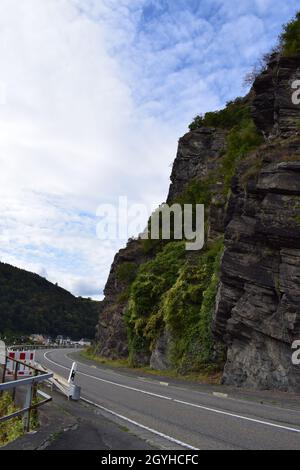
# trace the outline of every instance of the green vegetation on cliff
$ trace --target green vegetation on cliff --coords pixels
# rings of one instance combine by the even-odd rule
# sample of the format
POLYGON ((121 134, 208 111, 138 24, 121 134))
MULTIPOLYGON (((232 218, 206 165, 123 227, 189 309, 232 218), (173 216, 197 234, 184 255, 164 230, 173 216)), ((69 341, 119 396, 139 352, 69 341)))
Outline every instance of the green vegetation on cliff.
MULTIPOLYGON (((130 266, 124 266, 120 271, 134 270, 134 278, 127 288, 128 303, 125 319, 128 332, 129 360, 132 366, 146 364, 159 339, 164 333, 169 338, 167 348, 167 358, 171 367, 183 373, 188 373, 201 370, 213 370, 221 366, 224 359, 224 353, 220 347, 216 347, 211 330, 211 325, 219 280, 220 259, 223 252, 223 239, 216 238, 206 243, 204 250, 193 254, 185 252, 185 242, 171 241, 173 242, 148 241, 147 249, 152 248, 153 259, 139 267, 137 272, 130 266)), ((206 239, 210 223, 209 214, 211 205, 216 193, 217 184, 222 180, 221 198, 224 204, 229 194, 232 178, 240 161, 259 146, 263 141, 262 135, 258 133, 251 117, 249 101, 243 99, 237 99, 222 110, 214 113, 208 113, 203 117, 198 116, 190 126, 191 130, 208 126, 219 127, 227 130, 226 149, 217 168, 201 178, 192 180, 183 190, 174 202, 181 204, 204 204, 206 209, 206 239)))
POLYGON ((141 357, 147 358, 155 347, 157 341, 164 331, 168 332, 172 338, 169 353, 169 359, 171 366, 185 372, 208 366, 212 362, 213 342, 210 326, 213 311, 217 285, 220 257, 223 250, 222 240, 218 240, 202 252, 187 256, 183 242, 171 242, 151 261, 141 266, 135 281, 132 285, 126 317, 129 339, 130 362, 133 366, 139 363, 141 357))
POLYGON ((154 259, 142 265, 139 270, 136 278, 131 287, 128 307, 126 317, 128 331, 129 343, 130 360, 132 364, 136 364, 136 356, 142 353, 147 354, 155 344, 163 327, 163 318, 160 312, 160 304, 162 297, 173 285, 176 281, 181 267, 183 266, 185 259, 185 244, 182 242, 172 242, 167 244, 163 250, 157 254, 154 259))
POLYGON ((298 12, 293 20, 284 26, 284 30, 281 36, 281 43, 282 53, 286 56, 291 56, 296 55, 300 53, 300 12, 298 12))
POLYGON ((224 182, 224 192, 226 196, 229 189, 238 164, 243 158, 262 144, 264 140, 262 134, 258 132, 251 116, 250 107, 249 103, 244 99, 239 98, 227 104, 226 108, 212 113, 206 113, 204 117, 197 116, 189 127, 192 130, 203 127, 210 126, 223 128, 228 131, 226 142, 226 151, 223 157, 218 171, 213 172, 206 177, 200 180, 191 182, 187 187, 183 193, 180 202, 185 203, 203 203, 207 207, 210 203, 212 195, 211 188, 216 181, 221 178, 224 182))
POLYGON ((263 136, 259 134, 251 118, 243 119, 240 124, 233 127, 229 132, 227 138, 227 151, 222 161, 222 165, 220 169, 222 175, 224 179, 226 193, 230 188, 231 182, 236 170, 238 163, 252 151, 259 147, 264 141, 263 136))
MULTIPOLYGON (((172 288, 168 291, 163 300, 161 310, 166 326, 172 337, 169 354, 169 359, 172 365, 184 373, 196 370, 200 370, 212 364, 217 365, 213 354, 214 344, 211 329, 211 324, 219 278, 220 259, 223 252, 223 240, 217 240, 200 253, 192 263, 187 262, 172 288)), ((220 362, 223 357, 217 358, 220 362)))
POLYGON ((240 125, 241 121, 245 120, 250 118, 250 109, 248 103, 242 98, 238 98, 234 101, 228 102, 225 108, 215 112, 207 112, 204 116, 200 115, 196 116, 193 121, 189 126, 189 129, 192 131, 204 127, 212 127, 226 129, 231 129, 235 126, 240 125))
POLYGON ((37 275, 0 262, 0 335, 5 336, 11 333, 25 334, 38 333, 54 336, 60 334, 70 336, 74 339, 79 339, 83 337, 93 337, 95 328, 98 318, 98 303, 87 299, 77 298, 65 290, 49 282, 45 279, 37 275))

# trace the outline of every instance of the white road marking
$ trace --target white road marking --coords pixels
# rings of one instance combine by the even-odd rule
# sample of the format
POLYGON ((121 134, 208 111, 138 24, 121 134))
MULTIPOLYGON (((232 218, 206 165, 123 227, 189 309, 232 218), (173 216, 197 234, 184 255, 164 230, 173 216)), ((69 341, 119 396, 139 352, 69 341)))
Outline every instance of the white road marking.
POLYGON ((217 392, 213 392, 213 396, 220 398, 228 398, 228 394, 224 393, 217 392))
MULTIPOLYGON (((122 375, 112 370, 108 369, 101 369, 110 375, 113 375, 119 377, 124 377, 124 375, 122 375)), ((76 360, 77 364, 81 365, 85 367, 90 367, 94 369, 98 369, 99 368, 95 365, 89 366, 88 364, 80 362, 77 358, 76 360)), ((69 354, 65 354, 64 357, 69 361, 74 362, 74 359, 72 359, 67 355, 69 354)), ((101 366, 101 362, 99 365, 101 366)), ((50 352, 52 351, 47 351, 50 352)))
POLYGON ((293 432, 300 433, 300 429, 285 426, 281 425, 252 418, 247 417, 240 415, 212 408, 206 407, 202 405, 193 404, 191 403, 175 399, 173 400, 177 403, 179 403, 185 405, 190 406, 201 409, 211 412, 228 416, 235 418, 241 419, 252 422, 282 429, 293 432))
MULTIPOLYGON (((238 419, 252 422, 263 425, 285 430, 291 432, 300 433, 300 429, 285 426, 266 421, 261 420, 240 415, 213 408, 206 407, 202 405, 199 405, 175 399, 162 395, 135 388, 114 382, 113 382, 81 372, 77 372, 77 374, 88 377, 92 379, 130 390, 147 395, 166 400, 183 405, 205 410, 206 411, 227 416, 238 419)), ((51 351, 44 353, 44 358, 48 361, 66 370, 70 369, 48 358, 47 356, 51 351)))
MULTIPOLYGON (((96 407, 125 421, 133 425, 149 432, 178 445, 185 448, 192 450, 200 450, 182 441, 176 439, 170 436, 148 427, 142 424, 130 419, 123 415, 117 413, 109 409, 89 400, 85 398, 81 397, 81 400, 96 407)), ((48 352, 44 353, 44 358, 48 361, 66 370, 69 370, 69 368, 65 367, 50 359, 47 356, 48 352)), ((81 372, 76 373, 87 376, 96 379, 99 379, 95 377, 81 372)), ((115 384, 111 382, 112 384, 124 387, 120 384, 115 384)), ((131 389, 135 391, 140 391, 133 388, 131 389)), ((129 386, 125 388, 130 388, 129 386)), ((146 392, 147 394, 150 392, 146 392)), ((164 397, 165 399, 168 397, 164 397)), ((109 381, 104 381, 107 382, 109 381)))
POLYGON ((145 430, 156 435, 176 444, 191 450, 200 450, 182 441, 176 439, 172 437, 160 432, 139 423, 126 417, 106 408, 85 398, 81 398, 83 401, 96 407, 125 421, 135 426, 145 430))
MULTIPOLYGON (((150 392, 132 387, 121 384, 97 377, 81 372, 77 371, 77 374, 85 376, 95 380, 99 381, 122 388, 130 390, 141 393, 147 395, 152 396, 163 399, 172 401, 173 399, 172 398, 150 392)), ((69 370, 70 369, 66 367, 59 364, 54 361, 50 360, 47 356, 48 353, 45 353, 44 356, 48 361, 58 366, 67 370, 69 370)))
POLYGON ((155 380, 148 379, 144 377, 138 377, 138 380, 142 381, 142 382, 151 384, 152 385, 169 386, 169 383, 155 380))

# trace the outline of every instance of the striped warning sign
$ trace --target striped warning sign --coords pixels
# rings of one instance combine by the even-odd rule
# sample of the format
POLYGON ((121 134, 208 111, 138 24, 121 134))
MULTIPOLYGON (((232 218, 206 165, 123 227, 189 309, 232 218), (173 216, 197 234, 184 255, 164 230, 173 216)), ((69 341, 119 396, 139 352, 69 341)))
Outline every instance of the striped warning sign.
POLYGON ((25 366, 28 365, 33 366, 35 361, 35 351, 9 351, 8 354, 9 359, 7 360, 6 371, 6 375, 14 375, 16 364, 15 360, 20 361, 23 363, 18 365, 18 376, 32 376, 34 371, 25 366))

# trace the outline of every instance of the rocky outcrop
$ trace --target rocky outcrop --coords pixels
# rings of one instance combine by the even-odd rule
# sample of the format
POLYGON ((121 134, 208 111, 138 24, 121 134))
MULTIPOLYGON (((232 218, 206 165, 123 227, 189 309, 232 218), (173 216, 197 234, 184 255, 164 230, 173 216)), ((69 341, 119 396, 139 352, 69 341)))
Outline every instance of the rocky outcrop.
MULTIPOLYGON (((228 132, 226 130, 213 128, 200 128, 184 135, 179 141, 177 155, 174 162, 171 177, 171 183, 167 200, 167 204, 172 204, 179 197, 191 182, 205 180, 209 175, 218 170, 221 164, 221 160, 226 150, 226 140, 228 132)), ((224 181, 221 179, 211 184, 210 190, 213 195, 211 203, 208 208, 207 218, 209 225, 209 238, 213 239, 224 233, 224 224, 226 200, 223 193, 224 181)))
POLYGON ((284 138, 300 134, 299 121, 299 105, 293 104, 292 97, 293 90, 292 86, 293 82, 300 79, 300 56, 290 57, 285 57, 278 54, 274 54, 267 68, 255 81, 253 88, 255 95, 253 102, 253 118, 258 128, 262 130, 266 137, 271 138, 279 137, 284 138))
POLYGON ((271 65, 268 76, 259 77, 254 86, 256 93, 253 112, 256 122, 268 136, 272 136, 274 142, 263 146, 242 163, 234 179, 226 217, 225 248, 222 264, 222 271, 213 325, 214 333, 226 343, 228 351, 223 380, 227 384, 300 392, 300 367, 292 364, 292 342, 300 339, 300 139, 296 136, 300 121, 300 107, 294 108, 291 102, 291 81, 298 75, 300 63, 298 59, 282 59, 271 65))
POLYGON ((160 338, 158 340, 151 355, 150 360, 150 367, 154 369, 163 371, 164 370, 168 370, 171 366, 170 362, 168 358, 168 353, 171 342, 171 337, 168 331, 164 331, 160 338))
MULTIPOLYGON (((128 356, 128 340, 124 317, 128 301, 126 295, 127 283, 117 275, 123 263, 134 263, 137 267, 154 256, 151 252, 145 253, 141 240, 131 240, 126 247, 115 256, 104 292, 105 297, 101 304, 101 310, 96 334, 97 350, 99 355, 113 359, 124 358, 128 356)), ((180 139, 176 158, 174 162, 169 193, 167 200, 170 204, 178 198, 190 182, 195 179, 200 179, 219 166, 219 161, 225 150, 226 142, 226 132, 222 130, 203 128, 188 133, 180 139)), ((163 370, 169 367, 167 356, 167 347, 170 340, 168 333, 164 332, 153 351, 151 358, 145 357, 140 358, 140 363, 151 363, 151 367, 163 370)), ((210 206, 213 212, 211 234, 218 230, 222 232, 224 228, 224 213, 216 192, 215 197, 216 206, 210 206)), ((222 187, 222 182, 217 187, 221 193, 222 187)))
MULTIPOLYGON (((265 137, 265 144, 240 161, 233 180, 229 200, 224 195, 224 181, 217 176, 210 187, 212 195, 211 202, 207 209, 208 237, 213 240, 221 234, 225 234, 225 250, 222 260, 221 275, 212 327, 216 340, 225 343, 227 350, 227 359, 222 380, 227 384, 265 388, 275 388, 284 391, 300 391, 300 367, 292 364, 292 342, 300 338, 300 107, 292 103, 292 83, 300 77, 300 57, 289 58, 274 54, 267 69, 256 79, 250 97, 253 119, 257 127, 265 137)), ((140 240, 133 240, 116 256, 106 287, 97 333, 98 350, 101 355, 114 358, 126 357, 128 353, 127 334, 123 318, 128 302, 126 295, 127 283, 118 276, 119 267, 126 263, 132 263, 138 266, 151 258, 154 254, 144 252, 140 240)), ((210 173, 217 175, 226 149, 227 130, 203 127, 190 132, 180 139, 176 158, 174 162, 167 203, 176 202, 192 181, 204 182, 210 173)), ((171 339, 165 330, 154 347, 149 361, 152 367, 163 370, 170 366, 167 353, 171 339)))
POLYGON ((96 332, 97 351, 99 355, 112 359, 126 358, 128 355, 128 341, 126 327, 123 317, 127 303, 126 289, 128 288, 128 284, 126 278, 120 276, 119 272, 121 267, 129 263, 137 269, 139 265, 147 261, 148 257, 144 252, 141 245, 138 240, 130 240, 125 248, 119 251, 115 257, 104 291, 105 298, 101 303, 99 321, 96 332))
POLYGON ((186 134, 179 140, 178 150, 176 158, 174 162, 171 177, 171 183, 167 200, 167 203, 172 203, 183 192, 185 188, 192 180, 199 179, 207 176, 209 172, 217 168, 220 160, 225 151, 226 145, 226 131, 221 129, 207 128, 200 128, 186 134))

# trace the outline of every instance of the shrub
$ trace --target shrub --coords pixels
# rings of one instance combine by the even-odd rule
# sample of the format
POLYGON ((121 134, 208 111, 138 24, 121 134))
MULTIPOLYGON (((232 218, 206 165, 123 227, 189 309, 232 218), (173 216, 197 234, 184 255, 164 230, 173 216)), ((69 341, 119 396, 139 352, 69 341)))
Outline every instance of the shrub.
MULTIPOLYGON (((17 417, 10 420, 0 424, 0 446, 6 445, 8 443, 20 437, 23 433, 23 427, 22 418, 17 417)), ((9 393, 4 393, 0 398, 0 416, 5 416, 14 412, 17 411, 11 396, 9 393)))
POLYGON ((130 262, 125 262, 121 264, 120 264, 117 269, 117 278, 122 282, 127 285, 132 283, 136 275, 137 271, 137 267, 136 263, 130 262))
POLYGON ((184 263, 185 259, 185 246, 184 242, 170 242, 158 253, 154 259, 142 265, 139 269, 136 278, 131 287, 128 306, 125 316, 125 320, 128 332, 129 352, 131 363, 135 363, 135 356, 139 353, 143 352, 148 352, 158 337, 163 326, 161 319, 158 313, 161 299, 164 293, 169 290, 176 280, 180 269, 184 263))
POLYGON ((220 261, 220 255, 223 249, 223 240, 215 241, 206 251, 185 260, 184 244, 180 242, 171 242, 165 248, 154 260, 147 263, 141 267, 131 289, 129 304, 125 317, 128 330, 129 358, 131 365, 138 365, 138 356, 150 354, 163 330, 166 329, 171 333, 172 341, 170 352, 170 359, 173 366, 179 369, 195 368, 195 364, 202 366, 213 363, 212 355, 213 341, 210 326, 218 281, 218 272, 220 261))
POLYGON ((173 365, 183 372, 199 369, 213 363, 215 359, 213 356, 213 347, 214 343, 211 330, 211 322, 214 309, 217 289, 219 278, 220 259, 223 251, 223 239, 214 242, 207 251, 200 254, 197 264, 191 267, 187 265, 176 283, 166 296, 163 305, 164 317, 166 325, 172 335, 173 341, 170 352, 170 358, 173 365))
POLYGON ((282 52, 285 56, 289 56, 296 55, 300 53, 300 12, 298 12, 293 20, 285 25, 283 32, 280 38, 281 44, 282 52))
POLYGON ((234 126, 239 124, 243 119, 250 117, 250 110, 249 106, 245 102, 245 100, 241 98, 238 98, 234 101, 228 102, 225 108, 221 110, 214 112, 209 112, 202 116, 196 116, 191 124, 190 123, 189 129, 192 131, 199 128, 206 127, 213 127, 226 129, 230 129, 234 126))
POLYGON ((221 171, 224 178, 225 188, 224 190, 226 194, 230 188, 232 178, 234 175, 238 164, 240 160, 263 143, 263 136, 259 134, 255 125, 251 119, 245 119, 239 126, 235 126, 229 133, 227 139, 227 150, 222 162, 222 167, 221 171))
POLYGON ((279 44, 278 45, 274 47, 271 51, 263 55, 256 63, 251 71, 245 76, 244 81, 244 85, 247 86, 252 86, 257 77, 262 74, 262 73, 267 71, 269 63, 281 50, 281 48, 279 44))
POLYGON ((177 199, 176 202, 182 205, 187 204, 192 204, 194 207, 197 204, 203 204, 207 207, 210 204, 212 195, 211 188, 214 179, 212 174, 207 177, 200 180, 194 179, 187 185, 185 189, 177 199))

